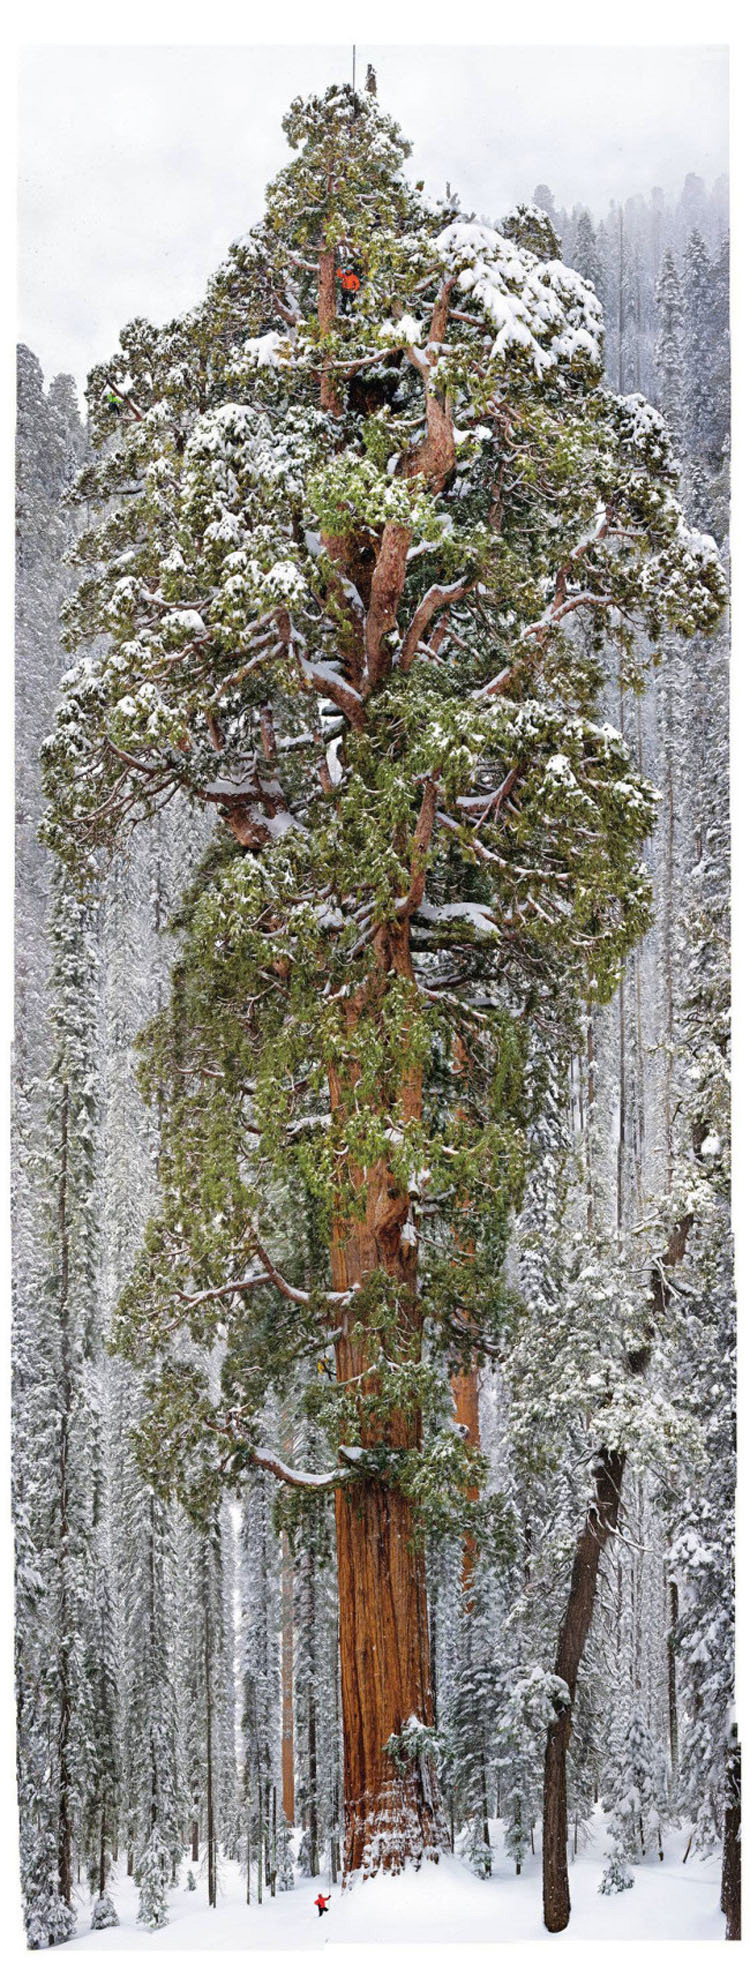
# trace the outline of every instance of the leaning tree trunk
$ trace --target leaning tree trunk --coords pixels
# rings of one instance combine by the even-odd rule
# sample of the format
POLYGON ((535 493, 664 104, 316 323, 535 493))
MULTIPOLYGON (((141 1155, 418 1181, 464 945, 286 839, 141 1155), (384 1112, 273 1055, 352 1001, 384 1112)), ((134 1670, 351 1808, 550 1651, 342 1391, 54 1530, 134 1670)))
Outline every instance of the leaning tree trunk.
MULTIPOLYGON (((600 1557, 618 1523, 625 1453, 601 1450, 594 1465, 595 1493, 575 1552, 569 1595, 558 1638, 556 1672, 567 1687, 568 1699, 547 1732, 544 1781, 543 1862, 544 1923, 552 1933, 566 1929, 571 1914, 567 1859, 567 1799, 566 1766, 578 1672, 592 1619, 600 1557)), ((661 1260, 652 1267, 649 1303, 653 1316, 665 1316, 672 1294, 667 1272, 683 1259, 694 1215, 687 1213, 674 1225, 661 1260)), ((628 1355, 628 1367, 634 1375, 644 1375, 650 1362, 653 1339, 652 1326, 642 1344, 628 1355)))
POLYGON ((567 1855, 567 1807, 566 1762, 579 1667, 592 1618, 600 1556, 617 1526, 625 1457, 623 1453, 601 1451, 594 1467, 595 1491, 576 1550, 567 1607, 559 1631, 555 1672, 566 1685, 568 1695, 547 1735, 544 1779, 543 1862, 544 1923, 547 1929, 554 1932, 565 1929, 571 1915, 567 1855))
POLYGON ((726 1796, 721 1894, 721 1905, 726 1917, 726 1940, 740 1940, 741 1936, 741 1756, 736 1727, 734 1725, 728 1751, 726 1773, 726 1796))

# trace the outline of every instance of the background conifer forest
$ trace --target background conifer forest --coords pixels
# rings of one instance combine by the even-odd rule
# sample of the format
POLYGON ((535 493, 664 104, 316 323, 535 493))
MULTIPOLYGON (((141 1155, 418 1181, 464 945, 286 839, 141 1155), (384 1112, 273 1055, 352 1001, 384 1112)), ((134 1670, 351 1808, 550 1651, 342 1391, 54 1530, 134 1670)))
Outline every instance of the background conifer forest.
POLYGON ((310 1937, 316 1892, 332 1895, 324 1932, 367 1938, 371 1895, 382 1896, 377 1934, 426 1935, 447 1893, 467 1935, 739 1936, 739 1745, 733 1707, 734 1302, 730 1219, 728 682, 729 282, 726 187, 689 176, 677 202, 637 196, 599 217, 593 187, 569 213, 540 185, 512 213, 487 217, 427 198, 372 76, 289 109, 289 161, 269 187, 266 209, 185 316, 161 329, 138 317, 89 377, 85 420, 69 377, 45 383, 33 352, 18 349, 16 994, 13 1147, 17 1753, 23 1914, 33 1949, 105 1931, 96 1949, 134 1947, 144 1931, 202 1946, 310 1937))

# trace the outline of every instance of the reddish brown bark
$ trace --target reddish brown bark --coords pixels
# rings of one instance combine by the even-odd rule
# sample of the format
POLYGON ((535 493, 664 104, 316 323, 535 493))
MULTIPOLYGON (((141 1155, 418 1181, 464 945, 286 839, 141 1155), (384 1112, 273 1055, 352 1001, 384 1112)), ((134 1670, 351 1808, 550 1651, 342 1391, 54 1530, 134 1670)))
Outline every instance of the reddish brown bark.
POLYGON ((365 636, 368 679, 370 686, 375 686, 390 668, 393 656, 385 638, 396 625, 397 611, 405 583, 407 556, 411 540, 411 531, 408 526, 388 522, 384 528, 372 578, 365 636))
MULTIPOLYGON (((476 1363, 473 1359, 469 1369, 453 1375, 451 1382, 456 1422, 466 1428, 469 1445, 478 1450, 480 1446, 478 1373, 476 1363)), ((473 1603, 471 1593, 477 1557, 476 1538, 468 1524, 463 1539, 462 1566, 462 1582, 467 1610, 471 1610, 473 1603)), ((467 1490, 467 1501, 478 1502, 479 1490, 474 1486, 467 1490)))
MULTIPOLYGON (((429 1653, 424 1548, 414 1526, 413 1508, 395 1483, 375 1477, 336 1491, 345 1814, 344 1878, 361 1869, 367 1876, 381 1868, 396 1872, 407 1862, 436 1857, 449 1842, 436 1770, 426 1755, 410 1760, 393 1758, 385 1747, 411 1719, 429 1729, 434 1722, 429 1653)), ((381 1158, 365 1176, 350 1166, 349 1183, 362 1194, 362 1218, 335 1220, 331 1256, 333 1288, 363 1287, 375 1270, 385 1271, 395 1285, 399 1314, 400 1356, 417 1360, 421 1350, 421 1321, 416 1294, 417 1247, 402 1233, 410 1214, 410 1197, 381 1158)), ((358 1377, 368 1407, 377 1399, 378 1379, 372 1367, 379 1346, 375 1333, 352 1332, 346 1322, 336 1345, 337 1378, 345 1384, 358 1377)), ((377 1405, 362 1420, 361 1438, 364 1449, 380 1442, 395 1451, 418 1446, 422 1437, 419 1413, 377 1412, 377 1405)), ((363 997, 375 1013, 390 973, 413 979, 406 926, 376 935, 377 970, 363 997)), ((422 1111, 421 1070, 406 1069, 396 1099, 400 1122, 409 1123, 422 1111)), ((329 1079, 333 1115, 346 1124, 340 1077, 331 1069, 329 1079)), ((354 1027, 363 1007, 361 999, 348 1018, 354 1027)))
MULTIPOLYGON (((336 317, 336 258, 333 249, 320 254, 319 263, 318 294, 318 323, 321 334, 325 336, 331 331, 336 317)), ((328 366, 324 365, 321 375, 320 402, 322 409, 338 416, 341 412, 340 396, 334 379, 328 366)))
POLYGON ((434 1723, 430 1673, 424 1554, 414 1535, 411 1506, 395 1488, 371 1484, 336 1492, 343 1730, 344 1734, 345 1876, 361 1869, 367 1876, 381 1868, 394 1872, 425 1857, 434 1859, 449 1844, 434 1765, 423 1758, 400 1765, 384 1748, 412 1717, 427 1727, 434 1723))
MULTIPOLYGON (((396 1872, 407 1862, 436 1857, 448 1841, 436 1771, 425 1759, 401 1765, 384 1748, 412 1718, 427 1728, 434 1724, 429 1654, 424 1550, 414 1528, 412 1507, 393 1483, 376 1479, 336 1490, 336 1512, 344 1765, 344 1878, 361 1868, 366 1875, 383 1868, 396 1872)), ((409 1212, 409 1200, 381 1160, 365 1182, 366 1219, 337 1227, 331 1256, 334 1288, 362 1284, 376 1268, 384 1268, 399 1286, 408 1339, 403 1354, 418 1357, 421 1334, 414 1293, 416 1250, 403 1242, 401 1230, 409 1212)), ((342 1382, 360 1374, 365 1394, 372 1396, 376 1381, 366 1375, 377 1345, 365 1335, 352 1337, 346 1328, 336 1347, 337 1375, 342 1382)), ((395 1449, 419 1445, 421 1428, 418 1415, 393 1414, 369 1420, 361 1433, 365 1447, 378 1438, 395 1449)))
MULTIPOLYGON (((454 1374, 451 1381, 456 1423, 466 1428, 469 1444, 476 1449, 480 1448, 478 1369, 475 1352, 471 1351, 469 1367, 454 1374)), ((473 1608, 472 1588, 477 1556, 476 1538, 468 1524, 463 1537, 462 1569, 462 1582, 467 1612, 473 1608)), ((465 1078, 468 1066, 468 1053, 462 1037, 456 1032, 453 1045, 453 1065, 456 1072, 465 1078)), ((479 1488, 472 1487, 467 1492, 467 1500, 475 1502, 479 1499, 479 1488)), ((468 1251, 473 1256, 473 1241, 468 1241, 468 1251)), ((458 1112, 459 1118, 465 1116, 465 1111, 461 1108, 458 1112)), ((468 1319, 463 1319, 469 1329, 468 1319)))

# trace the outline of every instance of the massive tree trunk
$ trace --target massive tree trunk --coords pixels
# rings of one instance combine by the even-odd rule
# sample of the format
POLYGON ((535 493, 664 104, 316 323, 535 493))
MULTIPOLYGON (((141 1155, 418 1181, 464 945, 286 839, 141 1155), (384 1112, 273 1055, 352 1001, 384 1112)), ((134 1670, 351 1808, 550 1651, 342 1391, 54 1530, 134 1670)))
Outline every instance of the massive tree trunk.
MULTIPOLYGON (((395 1483, 376 1473, 370 1478, 336 1490, 336 1506, 344 1771, 344 1878, 359 1870, 371 1875, 381 1868, 395 1872, 447 1846, 447 1832, 435 1767, 427 1755, 393 1757, 385 1747, 411 1720, 429 1729, 434 1722, 429 1653, 424 1548, 415 1530, 413 1507, 395 1483)), ((367 1182, 367 1216, 360 1228, 350 1224, 331 1249, 335 1287, 350 1287, 380 1267, 394 1275, 412 1326, 404 1356, 418 1356, 419 1333, 414 1294, 416 1249, 399 1245, 410 1202, 381 1161, 367 1182)), ((387 1447, 400 1450, 418 1446, 422 1434, 418 1415, 393 1414, 362 1427, 365 1448, 378 1436, 387 1447)), ((337 1344, 337 1377, 345 1381, 366 1373, 377 1345, 366 1335, 352 1338, 347 1329, 337 1344)))
MULTIPOLYGON (((436 1859, 449 1840, 435 1765, 418 1736, 415 1756, 394 1755, 384 1747, 411 1723, 427 1730, 435 1723, 430 1670, 424 1547, 415 1527, 413 1507, 387 1472, 377 1471, 336 1491, 336 1512, 344 1765, 344 1879, 361 1869, 366 1876, 384 1868, 397 1873, 408 1861, 418 1865, 424 1856, 436 1859)), ((380 1158, 365 1175, 351 1168, 348 1183, 360 1194, 361 1218, 334 1218, 331 1258, 334 1289, 366 1288, 369 1276, 384 1272, 392 1283, 397 1319, 388 1355, 402 1362, 420 1360, 422 1330, 417 1293, 417 1251, 408 1192, 396 1181, 387 1162, 380 1158)), ((356 1380, 368 1410, 362 1417, 361 1445, 399 1452, 419 1447, 422 1429, 418 1410, 378 1412, 377 1356, 381 1348, 380 1331, 351 1327, 347 1320, 336 1343, 337 1378, 348 1387, 356 1380)), ((368 1009, 377 1013, 387 977, 394 972, 413 981, 407 927, 396 935, 383 933, 375 940, 380 970, 365 994, 368 1009)), ((421 1114, 421 1076, 418 1068, 407 1068, 389 1105, 404 1126, 421 1114)), ((338 1075, 330 1070, 331 1109, 345 1136, 346 1108, 338 1075)), ((349 1017, 354 1025, 363 1007, 349 1017)))
POLYGON ((560 1627, 556 1658, 556 1673, 567 1686, 568 1698, 548 1732, 545 1760, 543 1842, 543 1886, 545 1928, 556 1933, 566 1927, 571 1913, 567 1858, 567 1808, 566 1763, 579 1668, 592 1618, 600 1556, 617 1527, 625 1454, 602 1450, 594 1466, 594 1493, 576 1549, 567 1606, 560 1627))
POLYGON ((383 1747, 413 1718, 426 1727, 433 1723, 423 1550, 415 1541, 411 1506, 396 1489, 372 1484, 336 1492, 343 1728, 344 1737, 345 1877, 360 1869, 367 1875, 382 1868, 394 1872, 425 1857, 435 1859, 448 1842, 436 1772, 430 1758, 396 1759, 383 1747))
MULTIPOLYGON (((480 1449, 479 1395, 479 1382, 476 1354, 472 1349, 466 1369, 455 1372, 451 1380, 455 1421, 466 1429, 468 1444, 476 1450, 480 1449)), ((467 1612, 473 1609, 472 1589, 477 1557, 476 1536, 468 1523, 463 1536, 462 1566, 462 1584, 467 1612)), ((469 1058, 460 1034, 454 1035, 453 1062, 456 1073, 465 1077, 469 1058)), ((467 1500, 477 1502, 479 1497, 478 1487, 474 1486, 467 1490, 467 1500)), ((468 1248, 470 1255, 474 1254, 473 1240, 469 1239, 468 1248)), ((465 1110, 459 1109, 459 1118, 465 1116, 465 1110)), ((465 1319, 468 1335, 471 1324, 465 1319)))

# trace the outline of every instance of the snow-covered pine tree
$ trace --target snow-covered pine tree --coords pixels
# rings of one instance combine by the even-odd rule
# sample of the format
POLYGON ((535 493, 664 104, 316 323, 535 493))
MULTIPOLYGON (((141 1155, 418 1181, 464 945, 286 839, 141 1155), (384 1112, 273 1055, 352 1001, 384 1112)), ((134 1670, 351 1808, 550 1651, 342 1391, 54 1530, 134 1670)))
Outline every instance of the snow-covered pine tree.
POLYGON ((659 315, 659 334, 655 354, 655 363, 659 387, 659 405, 664 414, 674 446, 678 449, 682 440, 686 412, 683 341, 684 335, 684 317, 682 288, 672 252, 668 250, 665 256, 656 293, 659 315))
MULTIPOLYGON (((59 1717, 53 1686, 55 1592, 60 1597, 52 1540, 60 1512, 60 1320, 47 1285, 60 1250, 52 1232, 57 1213, 54 1151, 59 1127, 54 1075, 50 1069, 51 1029, 59 1051, 66 1024, 57 956, 54 1017, 50 1012, 51 934, 48 926, 53 865, 35 840, 41 804, 38 746, 52 716, 56 687, 63 663, 56 617, 67 586, 61 559, 74 522, 61 501, 83 452, 83 432, 70 381, 58 379, 45 394, 39 362, 21 345, 17 365, 16 488, 16 670, 15 735, 17 753, 12 1168, 13 1234, 13 1455, 12 1496, 16 1565, 15 1653, 21 1877, 27 1938, 32 1949, 58 1942, 70 1935, 74 1913, 60 1888, 59 1717)), ((72 948, 77 942, 75 922, 69 935, 72 948)), ((81 1462, 77 1441, 73 1467, 81 1462)), ((84 1031, 92 1018, 87 1004, 84 1031)))
POLYGON ((236 1851, 237 1793, 234 1718, 233 1654, 234 1642, 231 1523, 227 1512, 213 1519, 198 1531, 183 1518, 178 1524, 179 1587, 181 1598, 179 1628, 180 1649, 177 1694, 182 1724, 182 1774, 188 1790, 188 1828, 192 1860, 197 1862, 203 1838, 209 1907, 217 1907, 219 1846, 236 1851))
POLYGON ((163 1099, 165 1220, 155 1226, 121 1326, 120 1344, 139 1360, 163 1350, 152 1424, 152 1464, 167 1473, 196 1442, 208 1474, 261 1467, 301 1488, 336 1491, 347 1869, 393 1867, 438 1851, 447 1836, 429 1742, 417 1760, 412 1737, 433 1722, 420 1516, 431 1495, 468 1480, 459 1436, 441 1428, 432 1455, 421 1436, 436 1384, 423 1350, 426 1314, 450 1342, 454 1318, 486 1314, 491 1291, 484 1248, 446 1264, 429 1253, 431 1194, 457 1234, 480 1179, 494 1237, 521 1185, 522 1020, 559 986, 605 999, 648 910, 638 851, 653 805, 616 734, 596 721, 602 641, 616 627, 628 652, 630 620, 708 630, 724 605, 724 582, 713 545, 685 525, 663 422, 637 396, 620 401, 601 387, 600 314, 592 291, 560 262, 551 227, 542 253, 509 218, 503 234, 420 205, 400 172, 408 147, 372 96, 334 87, 284 120, 295 156, 270 188, 267 220, 232 255, 201 308, 160 335, 139 319, 88 389, 98 460, 84 484, 87 500, 107 513, 79 542, 85 579, 68 623, 70 641, 95 645, 71 670, 46 762, 50 839, 72 862, 184 791, 228 827, 187 928, 172 1012, 152 1033, 151 1076, 163 1099), (210 1338, 217 1316, 244 1318, 259 1293, 254 1359, 269 1352, 267 1319, 292 1315, 287 1354, 333 1345, 338 1386, 326 1416, 336 1460, 315 1482, 301 1481, 258 1442, 258 1383, 236 1361, 220 1413, 203 1397, 173 1325, 210 1338), (267 1187, 315 1193, 332 1286, 297 1289, 278 1263, 267 1187), (451 1148, 430 1108, 430 1069, 459 1031, 474 1048, 469 1109, 451 1148), (361 272, 354 309, 338 309, 341 257, 361 272), (577 619, 589 629, 585 648, 566 637, 577 619))
MULTIPOLYGON (((715 417, 712 405, 712 340, 714 313, 714 302, 711 264, 706 245, 698 229, 693 229, 689 237, 683 256, 681 285, 683 309, 682 350, 685 389, 683 413, 683 430, 686 453, 694 459, 708 459, 712 454, 715 431, 715 417)), ((720 460, 714 460, 713 467, 718 470, 720 460)))
POLYGON ((36 1328, 40 1351, 30 1396, 20 1417, 28 1438, 26 1461, 33 1490, 28 1512, 38 1602, 25 1622, 30 1644, 19 1647, 19 1764, 22 1804, 29 1767, 38 1771, 40 1741, 46 1757, 32 1807, 32 1844, 25 1838, 22 1870, 28 1935, 34 1943, 57 1941, 72 1928, 74 1868, 77 1855, 85 1851, 85 1804, 93 1777, 106 1770, 115 1742, 114 1703, 106 1685, 98 1605, 96 1543, 98 1487, 96 1465, 98 1399, 95 1363, 98 1342, 97 1219, 95 1184, 95 962, 90 922, 64 872, 58 869, 52 898, 50 1016, 53 1061, 47 1086, 47 1141, 42 1192, 46 1215, 36 1328), (33 1692, 23 1672, 27 1664, 37 1677, 33 1692), (55 1867, 47 1860, 54 1846, 55 1867))
POLYGON ((609 1817, 609 1831, 621 1861, 633 1863, 653 1850, 663 1859, 662 1839, 666 1808, 666 1779, 665 1758, 654 1741, 636 1692, 630 1701, 620 1705, 603 1783, 603 1806, 609 1817))
POLYGON ((134 1460, 129 1456, 125 1467, 126 1501, 123 1517, 129 1538, 130 1578, 123 1595, 127 1611, 123 1684, 124 1732, 128 1768, 125 1820, 133 1872, 140 1888, 139 1918, 149 1930, 158 1929, 167 1919, 167 1891, 175 1880, 181 1854, 183 1811, 178 1769, 178 1727, 174 1669, 170 1655, 174 1640, 174 1537, 170 1512, 142 1482, 134 1460))
POLYGON ((604 274, 597 235, 589 209, 585 207, 580 210, 577 218, 574 241, 571 257, 572 264, 590 285, 598 296, 602 296, 604 285, 604 274))
POLYGON ((274 1894, 277 1862, 277 1830, 281 1807, 279 1610, 280 1606, 280 1548, 273 1522, 273 1486, 259 1474, 245 1491, 238 1554, 240 1609, 239 1678, 243 1756, 242 1781, 248 1839, 257 1868, 257 1898, 262 1903, 264 1885, 274 1894))

